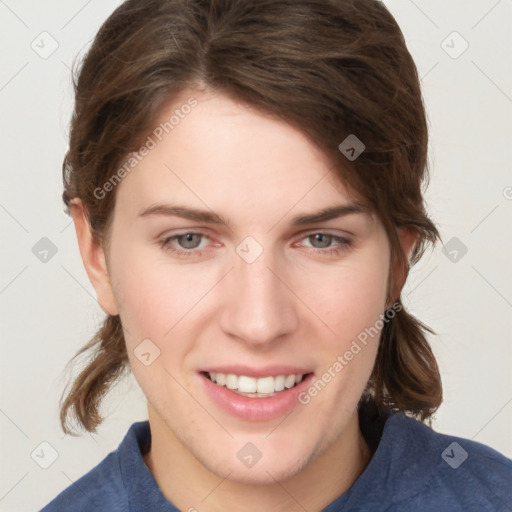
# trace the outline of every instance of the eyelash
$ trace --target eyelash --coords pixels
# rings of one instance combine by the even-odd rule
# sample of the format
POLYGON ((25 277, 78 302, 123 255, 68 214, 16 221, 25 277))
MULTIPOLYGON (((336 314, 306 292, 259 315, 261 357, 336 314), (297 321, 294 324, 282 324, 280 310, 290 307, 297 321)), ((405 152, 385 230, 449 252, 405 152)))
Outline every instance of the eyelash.
MULTIPOLYGON (((203 250, 199 249, 191 249, 187 250, 178 248, 172 244, 173 241, 186 235, 197 235, 207 239, 208 237, 205 233, 188 231, 165 238, 158 242, 162 249, 172 252, 180 257, 203 256, 203 250)), ((339 244, 338 248, 334 249, 327 248, 325 249, 312 248, 313 252, 317 254, 331 256, 339 255, 345 250, 352 246, 352 240, 347 238, 334 235, 329 233, 319 232, 313 232, 304 236, 303 238, 308 238, 317 235, 322 235, 332 237, 332 241, 339 244)))

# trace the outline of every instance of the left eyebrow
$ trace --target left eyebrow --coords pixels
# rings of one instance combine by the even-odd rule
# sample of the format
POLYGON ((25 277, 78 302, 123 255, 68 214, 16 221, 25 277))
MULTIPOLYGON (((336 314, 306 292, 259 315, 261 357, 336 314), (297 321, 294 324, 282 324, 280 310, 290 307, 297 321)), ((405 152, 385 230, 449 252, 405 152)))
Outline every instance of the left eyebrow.
MULTIPOLYGON (((158 204, 149 207, 140 212, 138 217, 144 217, 154 215, 175 216, 195 221, 223 225, 229 227, 230 225, 229 221, 222 216, 212 211, 205 210, 201 210, 184 206, 167 204, 158 204)), ((332 206, 313 213, 304 214, 291 218, 291 226, 300 226, 308 224, 313 224, 327 221, 352 214, 367 214, 370 209, 365 205, 353 203, 332 206)))
POLYGON ((314 213, 304 215, 300 215, 292 218, 291 225, 296 226, 319 223, 320 222, 324 222, 341 217, 353 214, 368 214, 370 208, 361 204, 351 203, 329 207, 314 213))

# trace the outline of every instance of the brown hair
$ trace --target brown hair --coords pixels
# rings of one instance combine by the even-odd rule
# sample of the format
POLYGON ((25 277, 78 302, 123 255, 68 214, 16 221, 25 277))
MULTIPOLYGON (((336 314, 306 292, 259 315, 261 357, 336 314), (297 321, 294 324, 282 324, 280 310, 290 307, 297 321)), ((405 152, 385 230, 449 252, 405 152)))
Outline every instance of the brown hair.
MULTIPOLYGON (((428 128, 416 66, 407 48, 401 30, 385 6, 378 0, 148 0, 128 0, 118 7, 99 30, 74 79, 75 106, 71 124, 69 149, 63 163, 64 201, 69 208, 72 198, 81 198, 94 235, 101 243, 108 243, 108 229, 115 200, 115 189, 100 200, 94 192, 113 176, 129 152, 136 151, 163 106, 186 88, 207 88, 281 119, 304 132, 332 161, 336 176, 352 191, 369 204, 383 222, 391 244, 391 265, 389 279, 389 301, 400 305, 393 318, 384 324, 374 370, 363 395, 372 398, 380 411, 398 410, 424 421, 430 418, 442 402, 442 384, 437 364, 424 332, 434 332, 404 309, 393 284, 397 270, 408 274, 408 262, 400 247, 396 228, 405 226, 419 234, 410 259, 412 266, 420 259, 428 243, 435 244, 440 235, 425 211, 421 187, 428 179, 427 157, 428 128), (337 147, 352 133, 365 144, 364 152, 351 162, 337 147)), ((93 431, 103 421, 98 411, 100 400, 129 365, 119 316, 108 316, 94 338, 74 356, 91 352, 90 361, 61 399, 61 426, 66 433, 70 409, 87 431, 93 431)))

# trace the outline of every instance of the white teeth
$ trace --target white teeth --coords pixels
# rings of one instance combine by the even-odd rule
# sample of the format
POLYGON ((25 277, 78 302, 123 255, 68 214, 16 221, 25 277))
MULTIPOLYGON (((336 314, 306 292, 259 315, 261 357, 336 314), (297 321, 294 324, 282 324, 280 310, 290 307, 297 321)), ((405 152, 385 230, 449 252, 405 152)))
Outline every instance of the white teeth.
POLYGON ((238 376, 234 374, 227 374, 211 372, 209 374, 211 381, 216 383, 220 386, 225 386, 231 390, 236 390, 241 394, 248 394, 248 396, 271 396, 277 392, 283 391, 285 388, 289 389, 303 380, 303 374, 289 375, 269 376, 260 378, 256 378, 243 375, 238 376))
POLYGON ((228 374, 227 376, 226 374, 226 387, 229 389, 238 389, 238 378, 236 375, 232 374, 228 374))
POLYGON ((238 379, 238 391, 245 393, 255 393, 257 390, 257 379, 251 377, 245 376, 239 376, 238 379))
POLYGON ((285 383, 285 387, 288 388, 292 388, 295 383, 295 375, 290 375, 286 377, 285 383))
POLYGON ((265 377, 263 378, 259 378, 257 381, 257 392, 260 393, 273 393, 274 391, 274 378, 272 377, 265 377))
POLYGON ((275 377, 274 382, 274 387, 275 391, 282 391, 285 387, 285 382, 286 378, 284 375, 280 375, 280 376, 275 377))

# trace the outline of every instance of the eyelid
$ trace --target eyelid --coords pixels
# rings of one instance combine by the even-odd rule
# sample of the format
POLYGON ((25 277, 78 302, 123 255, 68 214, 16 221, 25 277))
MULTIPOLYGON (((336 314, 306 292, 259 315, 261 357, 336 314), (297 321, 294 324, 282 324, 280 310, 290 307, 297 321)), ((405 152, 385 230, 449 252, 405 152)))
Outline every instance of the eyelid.
POLYGON ((312 236, 319 234, 327 236, 332 237, 335 243, 333 246, 321 249, 310 246, 308 246, 313 252, 329 254, 327 253, 332 252, 341 252, 344 248, 351 247, 354 243, 354 238, 337 233, 333 233, 328 231, 318 230, 307 232, 300 237, 299 240, 300 241, 307 239, 312 236))
MULTIPOLYGON (((333 232, 332 228, 321 229, 312 229, 306 230, 295 235, 293 239, 299 240, 315 234, 321 234, 345 239, 356 236, 354 234, 343 229, 341 234, 339 231, 333 232)), ((165 233, 157 238, 165 240, 190 234, 202 236, 212 241, 212 237, 208 233, 209 229, 203 228, 191 228, 181 230, 175 233, 169 234, 165 233)))
POLYGON ((296 236, 302 237, 309 236, 315 234, 323 234, 332 236, 345 237, 355 237, 355 234, 349 231, 332 228, 319 228, 315 229, 309 229, 302 232, 296 236))
POLYGON ((172 241, 188 234, 195 235, 202 237, 201 243, 203 239, 213 240, 210 236, 202 230, 195 230, 189 229, 171 234, 167 234, 157 240, 157 244, 165 251, 169 251, 177 255, 186 257, 195 255, 198 256, 202 255, 203 251, 211 249, 210 247, 196 248, 189 249, 189 250, 181 248, 177 246, 173 246, 172 241))
MULTIPOLYGON (((326 257, 334 255, 338 256, 352 247, 354 243, 353 238, 342 235, 338 233, 333 233, 329 230, 316 229, 318 230, 311 230, 301 233, 297 241, 301 241, 317 234, 329 236, 334 239, 335 245, 324 248, 309 247, 308 251, 326 257)), ((212 249, 208 246, 201 248, 192 248, 188 250, 175 246, 172 242, 177 239, 188 234, 202 237, 201 242, 204 238, 211 240, 213 239, 203 230, 196 230, 188 229, 164 237, 158 241, 158 245, 163 249, 175 254, 179 257, 202 257, 204 252, 212 249)))

